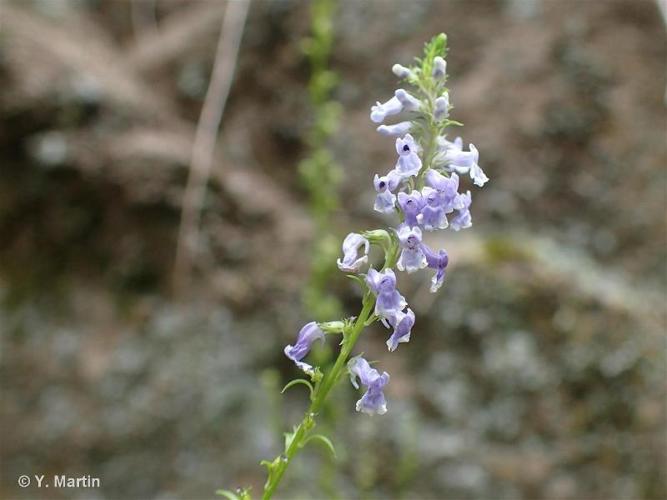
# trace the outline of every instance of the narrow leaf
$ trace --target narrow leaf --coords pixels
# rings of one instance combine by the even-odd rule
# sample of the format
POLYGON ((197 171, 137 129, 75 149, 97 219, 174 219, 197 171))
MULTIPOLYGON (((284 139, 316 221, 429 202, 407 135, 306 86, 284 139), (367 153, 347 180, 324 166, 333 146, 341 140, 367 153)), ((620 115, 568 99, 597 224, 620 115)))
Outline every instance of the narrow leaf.
POLYGON ((348 273, 347 277, 357 282, 363 287, 365 284, 365 280, 361 276, 349 274, 348 273))
POLYGON ((369 326, 379 319, 379 316, 378 316, 374 314, 368 318, 364 324, 365 327, 369 326))
POLYGON ((238 496, 232 492, 228 490, 216 490, 215 494, 226 498, 229 500, 240 500, 238 496))
POLYGON ((324 444, 330 452, 335 460, 337 456, 333 445, 329 438, 321 434, 315 434, 308 437, 303 444, 303 446, 312 440, 317 440, 324 444))
POLYGON ((314 390, 312 385, 308 380, 304 379, 296 379, 289 382, 285 385, 281 391, 281 394, 291 387, 296 386, 294 385, 301 384, 306 385, 309 389, 311 398, 312 398, 313 390, 314 390))

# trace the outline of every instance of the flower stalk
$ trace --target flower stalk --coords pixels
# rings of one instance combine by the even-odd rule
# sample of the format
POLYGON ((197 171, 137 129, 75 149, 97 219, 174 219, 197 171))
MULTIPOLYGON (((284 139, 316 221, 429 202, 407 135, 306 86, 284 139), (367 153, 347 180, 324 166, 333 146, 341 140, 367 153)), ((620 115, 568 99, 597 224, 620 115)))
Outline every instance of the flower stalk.
POLYGON ((349 373, 352 387, 366 391, 356 403, 356 410, 371 415, 383 415, 389 408, 383 391, 391 376, 379 371, 360 355, 353 356, 355 345, 366 327, 378 322, 392 331, 386 342, 389 352, 397 350, 401 344, 409 342, 416 318, 406 299, 397 289, 397 272, 414 273, 425 268, 432 270, 430 291, 434 293, 444 284, 449 257, 445 249, 434 250, 423 240, 428 233, 448 228, 457 231, 471 227, 471 193, 459 193, 460 176, 468 175, 475 186, 481 187, 489 180, 478 164, 479 153, 472 143, 465 152, 461 138, 449 142, 444 134, 447 127, 461 125, 449 118, 450 107, 445 58, 447 37, 441 33, 425 45, 423 57, 410 67, 395 65, 392 69, 395 75, 412 87, 412 93, 400 88, 384 103, 378 102, 371 107, 370 119, 378 125, 377 131, 384 136, 394 137, 397 160, 394 168, 382 176, 376 174, 373 183, 376 193, 374 209, 383 214, 398 216, 401 222, 395 227, 350 233, 342 243, 343 256, 337 260, 337 267, 361 285, 363 292, 362 307, 358 317, 337 321, 307 323, 299 332, 295 343, 285 347, 285 353, 311 380, 301 378, 288 383, 283 390, 296 385, 306 385, 310 391, 310 404, 301 422, 285 435, 285 450, 271 461, 262 461, 269 471, 262 498, 269 500, 278 487, 289 465, 301 448, 313 441, 320 441, 335 455, 333 445, 327 437, 314 432, 316 421, 329 395, 344 373, 349 373), (342 335, 341 347, 334 364, 323 372, 303 361, 315 340, 326 341, 327 335, 342 335), (379 270, 374 267, 369 249, 374 246, 384 251, 384 262, 379 270), (384 123, 389 119, 400 120, 392 124, 384 123))
POLYGON ((288 439, 289 443, 284 453, 271 462, 263 462, 269 468, 269 473, 262 498, 266 500, 271 498, 279 484, 288 466, 292 459, 304 445, 316 423, 315 419, 324 404, 329 393, 341 376, 351 353, 371 314, 373 303, 368 291, 364 296, 362 310, 349 331, 343 333, 344 339, 341 350, 333 366, 316 387, 312 396, 312 401, 301 422, 288 439))

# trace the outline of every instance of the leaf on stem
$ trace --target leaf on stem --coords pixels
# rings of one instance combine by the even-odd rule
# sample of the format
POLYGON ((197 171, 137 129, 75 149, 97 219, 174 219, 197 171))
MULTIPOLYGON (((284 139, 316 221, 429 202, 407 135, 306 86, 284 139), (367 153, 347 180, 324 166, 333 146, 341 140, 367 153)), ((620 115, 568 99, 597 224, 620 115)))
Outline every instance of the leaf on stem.
POLYGON ((357 282, 363 287, 365 286, 365 280, 361 276, 357 275, 348 274, 347 277, 357 282))
POLYGON ((313 392, 314 390, 312 385, 308 380, 304 379, 296 379, 289 382, 285 385, 281 391, 281 395, 282 394, 288 389, 298 384, 302 384, 307 386, 309 389, 311 400, 312 398, 313 392))
POLYGON ((215 494, 226 498, 229 500, 251 500, 251 496, 249 492, 250 488, 238 488, 235 493, 229 490, 216 490, 215 494))
POLYGON ((373 314, 365 321, 364 326, 367 327, 369 326, 379 319, 379 316, 375 315, 377 314, 373 314))
POLYGON ((228 490, 217 490, 215 493, 216 495, 224 497, 228 499, 229 500, 239 500, 238 496, 232 492, 228 490))
POLYGON ((284 448, 286 453, 288 450, 297 432, 299 426, 295 425, 292 432, 288 432, 284 433, 285 441, 285 445, 284 448))
POLYGON ((315 440, 319 441, 324 444, 326 448, 330 451, 334 459, 337 458, 336 452, 334 447, 330 439, 325 436, 321 434, 315 434, 310 436, 303 442, 302 447, 306 445, 309 441, 315 440))

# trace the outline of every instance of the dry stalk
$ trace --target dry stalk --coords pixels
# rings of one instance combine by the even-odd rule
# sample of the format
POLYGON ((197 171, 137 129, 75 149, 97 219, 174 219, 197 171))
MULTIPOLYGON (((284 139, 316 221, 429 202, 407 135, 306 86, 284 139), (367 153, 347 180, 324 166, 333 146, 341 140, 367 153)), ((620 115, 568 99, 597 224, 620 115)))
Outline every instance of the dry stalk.
POLYGON ((188 178, 183 198, 181 217, 177 244, 173 279, 174 291, 178 294, 186 289, 189 283, 193 260, 199 240, 200 214, 204 199, 206 187, 211 173, 215 147, 218 131, 233 78, 241 39, 243 33, 250 0, 229 0, 226 5, 212 73, 195 134, 188 178))

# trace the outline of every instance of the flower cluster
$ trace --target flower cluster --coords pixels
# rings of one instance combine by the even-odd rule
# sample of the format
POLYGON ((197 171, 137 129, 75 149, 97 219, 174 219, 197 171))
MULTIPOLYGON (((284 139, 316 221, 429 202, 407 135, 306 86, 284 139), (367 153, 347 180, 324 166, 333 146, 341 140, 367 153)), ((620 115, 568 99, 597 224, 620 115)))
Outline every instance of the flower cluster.
MULTIPOLYGON (((472 143, 465 151, 461 137, 448 141, 445 132, 448 127, 461 124, 449 119, 451 107, 446 83, 445 38, 442 34, 426 45, 424 57, 414 66, 409 68, 397 64, 392 68, 393 74, 413 88, 410 92, 400 87, 386 102, 377 102, 370 110, 370 120, 378 125, 377 131, 384 136, 395 137, 396 163, 386 174, 375 174, 373 182, 376 193, 374 208, 377 212, 398 216, 399 221, 395 228, 348 234, 342 245, 343 257, 336 262, 340 270, 362 277, 361 281, 375 301, 373 320, 378 320, 392 332, 386 342, 390 352, 396 350, 399 344, 409 341, 415 321, 415 314, 397 288, 397 278, 394 270, 411 273, 427 268, 432 271, 430 290, 435 293, 443 284, 449 259, 445 249, 434 250, 423 241, 426 233, 447 229, 457 231, 471 227, 471 191, 460 192, 460 185, 469 177, 472 184, 481 188, 489 179, 478 164, 479 152, 472 143), (384 266, 379 270, 371 266, 364 273, 364 267, 369 264, 369 250, 374 245, 380 246, 385 252, 384 266)), ((364 358, 357 356, 349 360, 348 367, 354 387, 358 389, 357 378, 367 390, 357 403, 356 410, 371 414, 386 413, 386 401, 382 390, 389 380, 389 375, 373 369, 364 358)), ((307 373, 313 375, 313 368, 301 361, 315 340, 324 338, 324 333, 316 323, 309 323, 300 331, 296 344, 285 348, 285 354, 307 373)), ((346 334, 344 327, 338 333, 346 334)))

